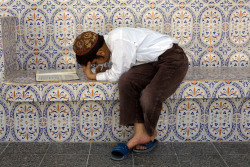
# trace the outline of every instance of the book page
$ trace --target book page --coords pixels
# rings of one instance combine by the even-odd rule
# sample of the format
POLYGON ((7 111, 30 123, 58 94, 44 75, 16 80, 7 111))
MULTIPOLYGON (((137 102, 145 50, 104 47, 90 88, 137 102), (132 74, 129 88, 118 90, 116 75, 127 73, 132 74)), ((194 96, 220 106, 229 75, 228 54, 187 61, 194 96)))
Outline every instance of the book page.
POLYGON ((54 69, 51 69, 47 70, 37 70, 36 75, 36 81, 55 81, 70 80, 74 80, 79 79, 79 78, 76 73, 76 69, 64 69, 58 70, 54 69))
POLYGON ((51 74, 49 75, 61 74, 65 74, 74 73, 72 74, 76 73, 76 69, 74 68, 72 69, 55 69, 41 70, 37 70, 36 74, 41 75, 46 75, 51 74))
POLYGON ((62 75, 36 75, 36 80, 39 81, 53 81, 68 80, 75 80, 80 78, 76 75, 78 74, 64 74, 62 75))

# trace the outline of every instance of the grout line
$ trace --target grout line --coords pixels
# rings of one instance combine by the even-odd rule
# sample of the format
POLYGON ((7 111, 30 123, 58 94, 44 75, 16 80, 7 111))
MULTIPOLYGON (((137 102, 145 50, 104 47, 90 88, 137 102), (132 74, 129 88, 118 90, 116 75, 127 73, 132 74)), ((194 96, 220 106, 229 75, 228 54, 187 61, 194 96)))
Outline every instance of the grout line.
POLYGON ((134 153, 132 151, 132 166, 134 167, 134 153))
POLYGON ((174 147, 173 142, 171 142, 172 147, 175 153, 176 158, 177 156, 177 160, 178 162, 180 167, 181 167, 181 164, 178 158, 176 151, 174 147))
POLYGON ((88 166, 88 163, 89 159, 92 146, 92 142, 90 142, 90 147, 88 157, 86 163, 86 167, 88 166))
POLYGON ((224 159, 216 147, 213 143, 214 142, 211 142, 214 147, 220 156, 223 160, 224 162, 227 166, 228 167, 229 167, 229 166, 224 159))
POLYGON ((9 142, 2 152, 0 154, 1 156, 2 154, 6 149, 9 145, 11 143, 9 142))
POLYGON ((40 163, 38 167, 40 167, 48 151, 50 147, 51 143, 49 143, 49 145, 40 163))

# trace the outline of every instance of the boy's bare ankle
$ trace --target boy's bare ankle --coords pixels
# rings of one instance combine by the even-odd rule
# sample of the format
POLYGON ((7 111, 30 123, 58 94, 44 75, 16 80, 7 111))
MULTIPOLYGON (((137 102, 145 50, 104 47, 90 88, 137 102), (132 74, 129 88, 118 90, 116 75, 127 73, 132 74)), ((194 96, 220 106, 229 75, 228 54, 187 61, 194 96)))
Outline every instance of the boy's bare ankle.
POLYGON ((151 140, 154 141, 154 140, 157 136, 157 129, 156 131, 155 129, 154 134, 155 135, 151 136, 151 140))

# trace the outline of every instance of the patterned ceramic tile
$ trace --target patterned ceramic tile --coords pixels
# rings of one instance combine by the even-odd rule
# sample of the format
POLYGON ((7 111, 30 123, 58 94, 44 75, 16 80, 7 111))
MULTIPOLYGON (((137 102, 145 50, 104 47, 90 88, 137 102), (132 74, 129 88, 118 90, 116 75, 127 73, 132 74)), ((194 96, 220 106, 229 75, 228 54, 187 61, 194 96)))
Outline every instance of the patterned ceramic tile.
POLYGON ((210 98, 211 96, 210 90, 212 90, 207 87, 208 86, 203 84, 205 83, 194 82, 196 81, 192 82, 190 82, 185 84, 185 85, 181 90, 183 91, 176 91, 177 94, 179 94, 179 98, 210 98))
POLYGON ((43 53, 36 52, 25 56, 24 65, 23 63, 23 68, 26 70, 31 70, 44 69, 44 70, 52 68, 51 67, 51 63, 48 57, 43 54, 43 53))
POLYGON ((78 88, 77 93, 77 95, 76 99, 81 100, 109 100, 109 90, 102 84, 101 83, 89 82, 88 84, 84 84, 78 88))
POLYGON ((232 100, 228 99, 214 99, 209 102, 209 103, 206 109, 205 110, 205 114, 208 115, 208 120, 204 127, 206 131, 208 136, 213 140, 226 140, 235 132, 233 131, 237 131, 236 127, 236 123, 232 120, 236 112, 236 108, 235 104, 232 100))
POLYGON ((196 18, 192 10, 189 9, 191 8, 187 8, 183 9, 179 7, 173 9, 170 15, 170 21, 169 21, 171 25, 171 33, 172 37, 173 37, 179 41, 181 46, 186 47, 193 43, 193 39, 194 40, 196 35, 193 31, 193 26, 196 20, 196 18))
POLYGON ((110 83, 110 100, 118 100, 119 98, 119 93, 118 84, 114 83, 110 83))
MULTIPOLYGON (((65 52, 61 53, 60 53, 53 58, 52 63, 52 68, 55 69, 70 69, 77 68, 77 64, 76 62, 75 55, 71 53, 69 53, 66 49, 65 52)), ((51 50, 53 49, 52 47, 51 50)))
POLYGON ((83 101, 78 107, 77 111, 76 112, 77 124, 76 129, 81 138, 82 138, 87 141, 97 141, 101 139, 104 135, 107 130, 107 125, 104 120, 104 118, 107 114, 107 110, 106 107, 102 101, 91 101, 87 102, 83 101))
POLYGON ((74 101, 75 99, 75 92, 74 88, 71 87, 71 85, 64 85, 59 83, 57 84, 50 84, 42 86, 41 85, 42 95, 42 100, 45 101, 74 101))
POLYGON ((41 101, 40 90, 39 85, 31 85, 33 86, 25 85, 9 85, 5 85, 2 93, 4 99, 10 101, 41 101))
POLYGON ((8 106, 2 98, 0 101, 0 141, 4 141, 6 140, 8 135, 10 131, 10 127, 9 120, 10 120, 9 113, 9 108, 8 106))
POLYGON ((11 131, 13 138, 17 141, 39 141, 43 130, 40 126, 40 121, 42 117, 42 111, 40 110, 38 105, 34 103, 15 103, 12 109, 10 115, 11 120, 12 118, 13 123, 11 127, 11 131))
POLYGON ((142 27, 150 29, 163 33, 164 26, 163 28, 163 26, 166 21, 166 15, 162 9, 157 7, 153 9, 149 7, 147 8, 146 8, 142 11, 140 16, 139 17, 139 23, 140 23, 142 27))
POLYGON ((123 8, 116 8, 116 9, 112 11, 109 22, 112 26, 116 28, 119 27, 135 27, 136 23, 137 23, 137 19, 138 19, 134 10, 129 7, 130 8, 121 9, 123 8))
POLYGON ((222 32, 222 26, 225 21, 225 15, 223 11, 219 8, 213 5, 211 5, 208 7, 203 8, 203 9, 197 20, 198 23, 200 23, 200 32, 198 36, 198 38, 201 43, 204 47, 207 46, 212 46, 217 47, 222 41, 225 36, 225 34, 226 33, 222 32))
MULTIPOLYGON (((77 0, 73 1, 55 1, 43 0, 34 2, 29 0, 21 1, 12 0, 7 2, 3 2, 8 8, 2 6, 0 16, 17 16, 19 30, 23 31, 18 39, 22 39, 22 45, 32 52, 35 49, 42 51, 48 50, 47 46, 58 52, 62 52, 66 48, 70 48, 76 35, 83 31, 90 30, 103 34, 117 27, 123 26, 130 27, 146 27, 161 32, 170 34, 175 38, 180 41, 180 45, 184 47, 186 52, 192 52, 193 48, 192 44, 198 39, 197 43, 201 44, 200 48, 204 51, 209 47, 215 48, 221 45, 223 40, 223 46, 232 46, 241 49, 240 54, 237 53, 228 55, 224 58, 219 58, 217 53, 209 54, 204 54, 200 59, 200 63, 191 63, 192 66, 210 66, 223 65, 223 61, 229 60, 225 63, 229 66, 247 66, 249 61, 249 52, 246 47, 249 41, 249 28, 248 30, 249 21, 248 17, 250 10, 246 2, 242 1, 222 1, 218 3, 206 1, 159 1, 132 0, 122 1, 113 0, 107 1, 81 1, 77 0)), ((200 58, 196 54, 194 59, 200 58)), ((20 62, 25 63, 22 59, 20 62)))
POLYGON ((75 117, 75 112, 73 109, 71 104, 67 102, 48 102, 43 113, 44 120, 45 122, 45 126, 44 133, 47 139, 47 140, 60 142, 65 141, 70 141, 74 135, 75 131, 75 122, 73 118, 75 117))
POLYGON ((23 13, 21 18, 20 21, 20 25, 23 26, 24 30, 24 34, 22 36, 22 41, 27 48, 31 50, 36 49, 44 49, 47 44, 49 40, 49 37, 46 32, 46 27, 48 24, 49 19, 48 18, 47 14, 43 10, 35 8, 28 9, 23 13))
POLYGON ((99 8, 95 8, 94 11, 91 7, 87 7, 83 12, 80 18, 80 24, 84 26, 82 27, 84 31, 91 31, 91 30, 96 32, 97 33, 101 34, 105 33, 105 26, 108 22, 108 18, 105 11, 103 9, 99 8))
POLYGON ((230 10, 230 14, 228 15, 227 20, 229 24, 229 30, 227 33, 227 37, 228 41, 231 45, 235 47, 238 46, 244 46, 248 45, 249 41, 249 30, 247 30, 249 25, 248 24, 249 20, 249 16, 250 10, 249 5, 245 6, 244 4, 238 4, 240 5, 236 6, 230 10))
POLYGON ((171 126, 173 123, 174 118, 170 114, 172 109, 171 108, 169 103, 165 101, 162 106, 161 114, 156 128, 157 128, 157 138, 162 141, 164 141, 169 135, 170 130, 171 132, 171 126))
POLYGON ((239 106, 239 107, 238 111, 240 112, 237 118, 238 120, 239 118, 239 124, 237 121, 238 125, 237 123, 237 129, 241 137, 242 137, 246 140, 249 140, 250 136, 250 100, 249 98, 242 101, 242 102, 239 106))
POLYGON ((174 109, 176 118, 176 123, 173 130, 178 138, 182 140, 194 140, 198 137, 200 132, 202 131, 201 124, 201 111, 203 111, 203 107, 201 103, 197 100, 186 100, 184 101, 179 101, 176 105, 174 109))
POLYGON ((248 141, 250 137, 249 132, 249 99, 250 95, 249 66, 249 19, 250 9, 247 0, 243 1, 230 0, 226 1, 190 0, 111 0, 107 1, 101 0, 35 0, 2 0, 0 4, 0 17, 13 16, 17 18, 0 18, 4 26, 0 31, 0 80, 5 79, 2 83, 1 90, 3 99, 0 98, 0 140, 11 141, 127 141, 133 134, 133 127, 119 127, 119 95, 117 83, 107 82, 90 82, 84 75, 82 71, 78 71, 81 80, 55 83, 35 81, 35 70, 55 68, 61 69, 68 68, 80 68, 76 63, 72 48, 72 44, 76 36, 84 31, 91 30, 101 34, 105 34, 115 28, 120 27, 144 27, 173 36, 184 49, 189 59, 190 68, 186 77, 179 88, 169 99, 164 102, 160 118, 157 127, 159 141, 213 141, 217 140, 236 141, 248 141), (17 69, 28 70, 11 72, 17 69), (35 101, 30 104, 26 101, 35 101))
MULTIPOLYGON (((8 139, 8 135, 4 134, 5 137, 1 140, 22 141, 109 141, 127 141, 133 134, 133 127, 123 127, 119 126, 119 101, 87 101, 78 103, 76 102, 65 103, 59 102, 31 103, 14 103, 11 107, 11 111, 10 120, 6 119, 6 124, 3 120, 3 114, 1 117, 2 124, 12 125, 12 137, 8 139), (28 136, 32 133, 27 133, 31 129, 25 127, 32 126, 34 135, 28 136), (79 107, 73 107, 74 104, 79 107), (43 117, 41 115, 43 109, 43 117), (75 132, 75 127, 77 131, 75 132)), ((212 99, 207 101, 203 99, 197 100, 174 100, 172 103, 170 99, 164 102, 160 118, 157 127, 158 134, 157 138, 161 141, 213 141, 217 140, 234 141, 249 140, 249 134, 248 125, 250 120, 248 115, 249 105, 249 98, 245 98, 238 103, 232 99, 212 99)), ((8 108, 8 104, 2 103, 3 108, 8 108)), ((4 125, 0 127, 4 130, 4 125)))
POLYGON ((230 98, 228 97, 234 98, 245 97, 243 88, 241 87, 240 86, 240 85, 235 82, 231 81, 224 81, 226 82, 222 82, 219 86, 215 88, 213 93, 212 96, 212 97, 219 98, 230 98))
POLYGON ((118 101, 114 101, 109 110, 109 115, 113 116, 112 117, 112 120, 111 124, 109 128, 109 133, 113 140, 118 141, 126 141, 133 136, 134 132, 134 128, 131 126, 123 126, 119 125, 119 115, 120 115, 119 111, 120 111, 119 107, 119 103, 118 101))
POLYGON ((226 65, 230 67, 248 67, 249 65, 249 58, 248 55, 247 57, 248 53, 244 51, 239 52, 235 51, 233 51, 229 56, 226 61, 226 65))
POLYGON ((53 26, 53 30, 54 32, 52 36, 52 41, 55 46, 59 49, 62 50, 65 48, 66 48, 71 45, 76 37, 75 31, 78 18, 77 17, 75 12, 70 9, 62 10, 64 9, 57 9, 53 14, 51 18, 50 25, 53 26))
MULTIPOLYGON (((119 100, 119 95, 117 82, 93 82, 89 80, 84 76, 83 72, 80 68, 78 72, 80 80, 57 82, 35 82, 35 71, 18 71, 9 76, 3 81, 2 92, 3 97, 11 101, 26 101, 25 99, 32 101, 60 101, 83 100, 119 100), (32 99, 28 97, 32 95, 32 99)), ((249 67, 233 68, 229 67, 217 68, 200 68, 194 67, 189 69, 187 75, 177 91, 170 97, 171 99, 200 98, 230 98, 249 97, 249 81, 247 80, 249 77, 249 67)))
POLYGON ((17 65, 16 48, 16 24, 17 20, 16 17, 4 17, 0 19, 1 25, 1 41, 2 51, 1 55, 2 55, 1 59, 3 63, 0 68, 1 68, 1 72, 5 73, 4 74, 2 77, 9 75, 13 71, 17 69, 17 65))

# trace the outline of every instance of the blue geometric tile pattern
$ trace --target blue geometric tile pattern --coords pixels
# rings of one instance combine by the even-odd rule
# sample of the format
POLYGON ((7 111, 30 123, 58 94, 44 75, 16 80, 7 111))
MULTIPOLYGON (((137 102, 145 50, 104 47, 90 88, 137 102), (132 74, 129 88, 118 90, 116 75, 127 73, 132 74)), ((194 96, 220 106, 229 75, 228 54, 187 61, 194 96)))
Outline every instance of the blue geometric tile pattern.
POLYGON ((123 127, 119 125, 119 95, 117 83, 109 82, 94 82, 87 80, 80 69, 79 74, 81 80, 64 82, 36 82, 34 75, 36 69, 44 69, 57 68, 62 69, 81 68, 76 63, 72 45, 75 37, 83 31, 91 30, 103 35, 118 27, 143 27, 155 30, 174 37, 184 49, 189 59, 190 68, 187 76, 175 93, 163 103, 161 115, 157 126, 158 138, 161 142, 173 141, 250 141, 250 84, 249 71, 250 50, 249 43, 250 21, 249 17, 250 11, 249 1, 245 0, 241 1, 233 0, 224 1, 220 0, 211 1, 205 0, 176 0, 172 1, 154 0, 111 0, 107 1, 101 0, 21 0, 1 0, 0 17, 13 16, 15 17, 0 18, 0 80, 2 85, 0 90, 1 94, 0 101, 0 141, 53 141, 60 142, 67 141, 71 142, 78 141, 126 141, 132 136, 134 131, 133 127, 123 127))
MULTIPOLYGON (((104 100, 119 100, 118 83, 116 82, 95 82, 88 80, 80 68, 77 73, 81 80, 70 81, 48 82, 39 82, 35 81, 35 71, 25 70, 27 71, 22 70, 16 71, 11 75, 8 76, 2 83, 2 96, 5 100, 12 101, 31 101, 35 102, 50 101, 73 101, 104 100)), ((229 67, 213 68, 204 68, 190 67, 184 80, 176 91, 169 99, 175 99, 220 98, 240 98, 249 97, 249 85, 250 71, 248 67, 243 67, 233 68, 229 67)))
MULTIPOLYGON (((67 48, 69 55, 74 54, 72 50, 72 44, 74 39, 79 33, 89 30, 104 34, 117 27, 125 26, 134 27, 143 27, 153 29, 157 31, 171 35, 178 40, 187 53, 192 53, 188 58, 194 57, 194 61, 200 60, 199 62, 189 64, 192 66, 202 66, 207 65, 212 67, 217 66, 248 66, 249 58, 249 52, 248 48, 249 42, 249 17, 250 9, 248 1, 218 1, 218 3, 210 1, 198 1, 194 0, 184 1, 163 1, 129 0, 125 1, 113 0, 105 1, 101 0, 89 1, 69 0, 65 1, 57 0, 40 0, 35 2, 30 0, 19 1, 17 0, 3 0, 0 12, 0 16, 16 16, 18 29, 17 36, 18 39, 17 48, 21 48, 18 53, 25 49, 31 55, 42 54, 49 59, 51 55, 43 54, 53 47, 53 53, 60 54, 67 48), (200 53, 199 50, 207 51, 212 50, 211 54, 200 53), (229 50, 222 50, 222 46, 233 47, 229 50), (217 57, 219 52, 223 52, 224 56, 217 57), (235 63, 236 58, 238 62, 242 61, 245 63, 235 63), (194 52, 195 47, 200 48, 194 52), (212 65, 215 60, 216 65, 212 65)), ((23 69, 27 68, 26 62, 24 57, 20 57, 20 64, 19 68, 23 69)), ((52 67, 53 59, 49 60, 48 68, 52 67)))

